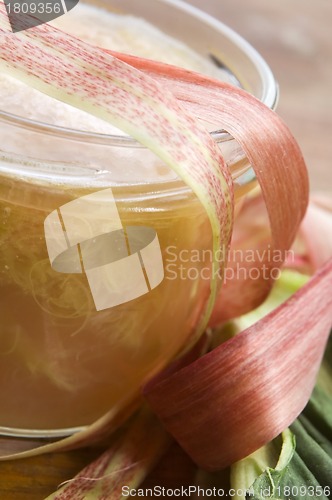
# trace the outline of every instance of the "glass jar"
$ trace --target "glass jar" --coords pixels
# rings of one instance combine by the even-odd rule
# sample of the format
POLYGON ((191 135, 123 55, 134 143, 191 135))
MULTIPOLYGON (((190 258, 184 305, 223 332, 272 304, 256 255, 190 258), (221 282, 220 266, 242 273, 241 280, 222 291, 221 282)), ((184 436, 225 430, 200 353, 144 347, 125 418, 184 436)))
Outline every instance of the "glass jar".
MULTIPOLYGON (((141 384, 178 354, 189 343, 209 295, 209 274, 211 258, 188 259, 192 251, 202 255, 211 247, 210 225, 202 206, 187 186, 152 153, 127 136, 92 133, 45 124, 0 111, 1 146, 0 151, 0 389, 1 396, 0 433, 26 436, 52 436, 68 434, 91 423, 120 401, 125 394, 138 392, 141 384), (79 219, 82 227, 73 229, 72 222, 79 219)), ((240 37, 221 23, 185 3, 172 0, 112 0, 89 2, 103 8, 120 10, 144 18, 171 36, 184 42, 217 65, 225 78, 243 87, 272 108, 276 104, 277 88, 271 72, 260 56, 240 37)), ((255 176, 235 141, 221 130, 211 133, 220 145, 233 175, 237 204, 255 184, 255 176)))

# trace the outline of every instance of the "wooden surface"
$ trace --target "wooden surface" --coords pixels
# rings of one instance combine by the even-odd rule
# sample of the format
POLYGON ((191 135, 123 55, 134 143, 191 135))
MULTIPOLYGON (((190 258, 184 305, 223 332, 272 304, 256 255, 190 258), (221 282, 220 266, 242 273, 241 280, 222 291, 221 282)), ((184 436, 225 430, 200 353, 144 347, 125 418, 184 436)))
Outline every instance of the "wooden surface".
MULTIPOLYGON (((302 147, 310 172, 312 188, 331 192, 332 186, 332 48, 331 35, 332 5, 331 0, 279 0, 274 2, 269 0, 190 0, 197 6, 203 8, 231 26, 251 42, 262 54, 271 66, 280 85, 281 95, 278 112, 285 119, 302 147)), ((32 459, 12 462, 0 463, 0 500, 41 500, 54 491, 59 483, 70 478, 98 454, 98 450, 82 450, 64 454, 47 455, 32 459)), ((193 476, 192 465, 186 461, 183 469, 178 465, 184 461, 182 455, 178 451, 176 459, 168 459, 149 480, 149 483, 177 485, 190 482, 193 476)), ((13 440, 1 439, 0 446, 13 449, 17 446, 13 440)))

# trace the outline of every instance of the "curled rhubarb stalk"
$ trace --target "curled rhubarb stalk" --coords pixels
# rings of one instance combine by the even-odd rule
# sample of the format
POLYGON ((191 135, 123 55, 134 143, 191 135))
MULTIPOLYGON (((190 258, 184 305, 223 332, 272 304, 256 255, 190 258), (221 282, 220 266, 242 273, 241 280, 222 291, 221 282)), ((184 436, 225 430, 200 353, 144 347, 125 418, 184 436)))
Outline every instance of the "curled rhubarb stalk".
MULTIPOLYGON (((235 87, 193 72, 161 63, 112 52, 123 61, 143 71, 169 88, 186 109, 204 122, 217 123, 240 144, 254 170, 261 189, 270 223, 270 232, 265 225, 265 233, 262 238, 249 236, 239 246, 234 233, 230 255, 242 255, 242 260, 232 259, 231 265, 235 268, 239 264, 243 272, 226 283, 218 297, 210 323, 213 326, 224 320, 241 315, 251 310, 262 302, 270 290, 275 276, 271 271, 282 266, 307 207, 308 197, 308 179, 303 159, 297 144, 286 126, 277 115, 252 96, 235 87), (252 278, 251 269, 259 270, 259 277, 252 278), (248 249, 254 257, 250 260, 245 258, 248 249)), ((250 214, 246 217, 251 221, 250 214)))
MULTIPOLYGON (((203 318, 197 326, 198 334, 205 328, 213 307, 225 263, 218 262, 217 253, 229 247, 233 223, 233 191, 231 175, 217 144, 198 120, 217 122, 238 141, 255 171, 260 184, 270 221, 270 232, 264 244, 284 254, 292 243, 307 205, 308 187, 306 169, 300 150, 288 129, 276 114, 242 90, 197 74, 176 68, 140 60, 123 62, 124 56, 113 56, 46 25, 11 34, 4 5, 0 2, 0 68, 41 91, 114 124, 153 151, 175 171, 194 192, 204 207, 211 222, 214 254, 210 296, 203 318)), ((319 299, 331 283, 331 266, 327 266, 290 303, 206 356, 149 387, 145 396, 173 434, 198 464, 206 468, 219 468, 241 458, 271 439, 291 422, 303 407, 310 394, 326 340, 328 304, 319 299), (309 360, 305 370, 301 357, 309 360), (299 314, 296 323, 292 325, 295 314, 299 314)), ((261 275, 259 280, 246 280, 245 287, 235 281, 218 300, 214 313, 216 322, 246 311, 264 299, 272 283, 271 276, 265 281, 261 275)), ((78 435, 67 439, 66 445, 87 442, 78 435)), ((271 267, 271 258, 267 253, 260 264, 271 267)), ((61 449, 64 443, 58 442, 51 449, 61 449)), ((87 436, 92 440, 94 433, 93 428, 87 436)))

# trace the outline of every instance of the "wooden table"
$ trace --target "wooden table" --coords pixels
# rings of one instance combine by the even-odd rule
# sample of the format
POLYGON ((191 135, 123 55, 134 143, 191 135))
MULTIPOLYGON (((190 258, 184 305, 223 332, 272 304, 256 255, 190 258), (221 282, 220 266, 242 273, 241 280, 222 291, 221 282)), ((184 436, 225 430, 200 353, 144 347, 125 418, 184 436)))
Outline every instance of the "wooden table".
MULTIPOLYGON (((280 85, 281 95, 278 112, 287 122, 302 147, 310 172, 312 188, 331 192, 332 184, 332 170, 330 166, 332 157, 332 52, 331 33, 332 5, 330 0, 280 0, 273 2, 266 0, 191 0, 191 3, 208 11, 239 32, 259 50, 271 66, 280 85)), ((54 491, 59 483, 70 478, 101 451, 86 449, 68 453, 46 455, 36 458, 0 464, 0 500, 41 500, 54 491)), ((194 470, 191 463, 185 460, 179 449, 172 459, 168 458, 149 480, 157 484, 178 485, 192 482, 194 470)), ((15 450, 15 441, 1 439, 0 446, 15 450)))

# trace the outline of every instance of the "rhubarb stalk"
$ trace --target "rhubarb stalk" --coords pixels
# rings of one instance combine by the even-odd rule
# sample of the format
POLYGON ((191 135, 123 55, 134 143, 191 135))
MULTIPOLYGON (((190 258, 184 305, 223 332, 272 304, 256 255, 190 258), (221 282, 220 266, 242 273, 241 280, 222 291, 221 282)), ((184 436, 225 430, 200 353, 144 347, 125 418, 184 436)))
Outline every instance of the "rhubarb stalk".
POLYGON ((189 366, 147 388, 146 397, 167 428, 199 466, 205 469, 221 469, 243 458, 274 438, 294 421, 306 404, 313 389, 331 327, 332 305, 332 258, 309 282, 287 301, 255 324, 229 340, 189 366))
MULTIPOLYGON (((187 111, 191 113, 204 122, 218 123, 220 128, 229 133, 241 146, 254 170, 262 192, 270 223, 270 231, 267 237, 253 239, 251 234, 245 240, 246 247, 238 247, 234 233, 231 251, 235 256, 238 248, 244 256, 246 249, 250 249, 257 257, 249 262, 243 258, 240 264, 247 267, 243 277, 231 279, 221 291, 216 303, 210 324, 215 325, 220 321, 241 315, 251 310, 263 301, 270 290, 273 283, 272 268, 280 268, 293 241, 300 223, 305 213, 308 201, 308 178, 302 154, 290 131, 280 118, 257 99, 240 89, 208 77, 186 70, 157 62, 117 53, 110 52, 121 60, 143 71, 171 90, 187 111), (250 269, 260 270, 260 278, 251 279, 250 269), (275 256, 280 253, 277 263, 275 256)), ((247 219, 251 222, 252 214, 246 213, 247 219)), ((251 210, 251 202, 247 208, 251 210)))
POLYGON ((73 500, 86 498, 123 499, 122 488, 125 484, 128 489, 136 488, 143 480, 160 458, 170 444, 171 439, 155 416, 144 407, 139 413, 128 422, 128 428, 121 432, 115 441, 107 451, 86 467, 74 478, 63 483, 56 492, 48 496, 46 500, 73 500))

